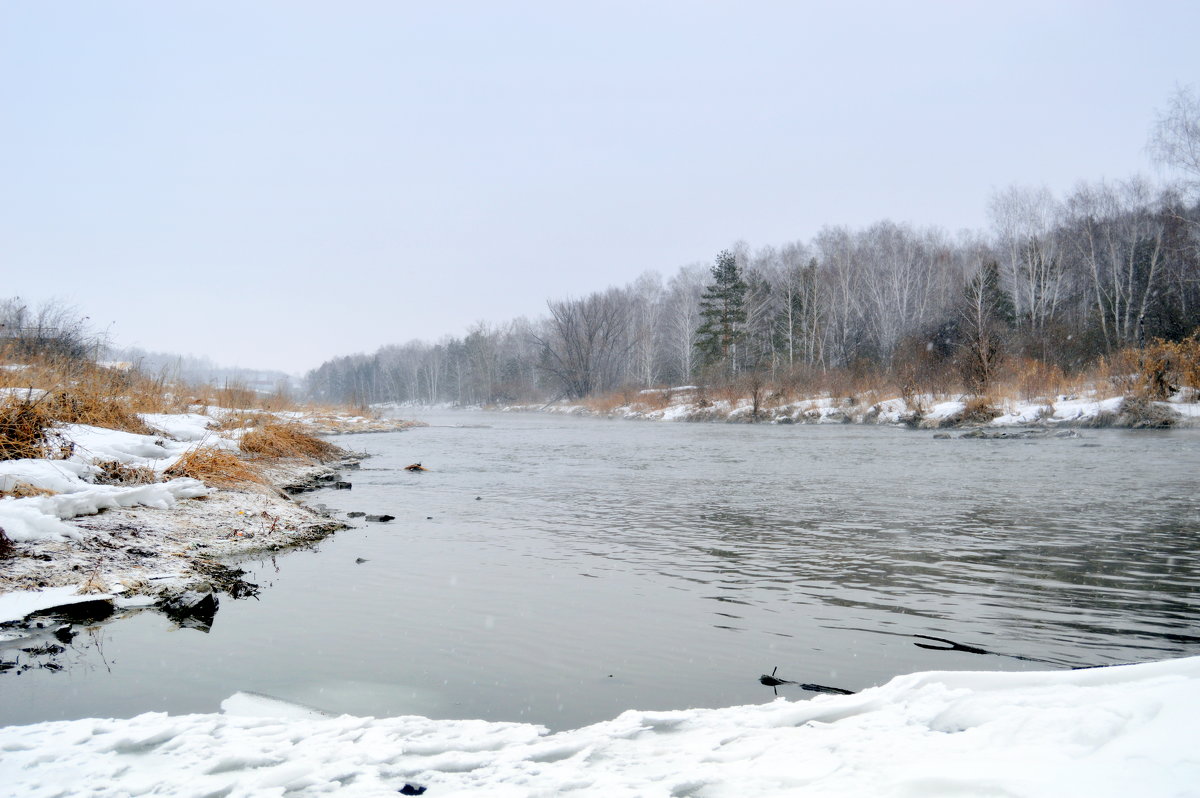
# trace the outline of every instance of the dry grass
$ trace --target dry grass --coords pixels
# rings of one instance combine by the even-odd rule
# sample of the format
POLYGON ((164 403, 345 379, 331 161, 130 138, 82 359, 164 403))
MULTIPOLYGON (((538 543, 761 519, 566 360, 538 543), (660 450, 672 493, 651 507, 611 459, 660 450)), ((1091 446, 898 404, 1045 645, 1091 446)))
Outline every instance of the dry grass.
POLYGON ((58 390, 49 394, 45 402, 48 414, 57 422, 82 424, 142 434, 152 434, 152 430, 139 418, 128 397, 103 393, 95 385, 67 390, 58 390))
POLYGON ((238 487, 250 484, 263 484, 267 481, 259 471, 232 452, 212 446, 201 445, 189 450, 173 465, 163 473, 168 477, 191 477, 202 481, 208 485, 216 487, 238 487))
POLYGON ((1182 341, 1170 342, 1157 339, 1142 349, 1131 347, 1120 350, 1101 360, 1097 375, 1124 396, 1152 401, 1164 400, 1179 388, 1200 389, 1200 330, 1182 341))
POLYGON ((616 392, 614 393, 604 394, 597 396, 592 396, 579 400, 578 403, 592 411, 601 414, 610 414, 619 408, 627 406, 626 395, 622 392, 616 392))
MULTIPOLYGON (((63 358, 27 356, 16 360, 22 368, 0 370, 0 387, 45 391, 46 395, 39 400, 41 412, 52 422, 85 424, 146 434, 151 432, 138 417, 137 413, 156 412, 177 412, 183 409, 178 401, 174 399, 163 379, 153 378, 136 371, 103 367, 90 362, 63 358)), ((0 362, 13 362, 7 352, 0 350, 0 362)))
POLYGON ((297 424, 267 423, 252 429, 243 436, 240 442, 241 449, 248 454, 261 457, 280 458, 306 458, 322 462, 333 460, 345 454, 343 449, 308 433, 297 424))
POLYGON ((160 481, 158 476, 154 469, 149 467, 128 465, 117 461, 105 461, 94 464, 101 470, 95 479, 96 483, 112 485, 136 485, 151 484, 160 481))
POLYGON ((961 412, 958 416, 958 423, 981 424, 987 424, 993 419, 1003 414, 987 396, 977 396, 967 399, 961 412))
POLYGON ((0 491, 0 498, 29 498, 33 497, 55 495, 55 491, 42 488, 23 482, 17 481, 13 487, 7 490, 0 491))
POLYGON ((275 417, 269 413, 258 410, 248 410, 240 409, 224 414, 217 428, 221 430, 232 430, 258 427, 273 422, 275 417))
POLYGON ((10 397, 0 402, 0 460, 33 459, 46 457, 49 446, 47 432, 52 420, 43 401, 35 400, 23 400, 10 397))
POLYGON ((1025 401, 1047 399, 1070 392, 1074 386, 1060 367, 1030 358, 1018 358, 1006 363, 1002 374, 993 387, 995 392, 1017 397, 1025 401))

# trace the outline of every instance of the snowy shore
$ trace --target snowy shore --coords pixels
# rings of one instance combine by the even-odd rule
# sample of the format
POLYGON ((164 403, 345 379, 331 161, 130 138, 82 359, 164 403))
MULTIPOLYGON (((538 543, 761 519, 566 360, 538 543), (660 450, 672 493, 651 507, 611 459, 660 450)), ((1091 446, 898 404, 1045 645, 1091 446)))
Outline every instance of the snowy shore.
MULTIPOLYGON (((218 488, 188 477, 162 480, 173 465, 199 446, 236 452, 243 429, 217 430, 218 423, 227 411, 209 407, 208 413, 146 414, 141 419, 158 434, 146 435, 75 424, 56 427, 54 434, 63 459, 0 460, 0 489, 9 495, 0 500, 0 525, 14 549, 0 564, 0 624, 17 622, 37 610, 87 601, 107 601, 117 609, 152 605, 198 592, 202 595, 228 589, 231 572, 218 561, 318 540, 345 525, 338 520, 292 499, 288 492, 331 482, 341 468, 356 465, 357 455, 327 465, 304 460, 276 460, 259 467, 265 482, 218 488), (106 474, 137 475, 140 485, 106 478, 106 474)), ((276 413, 275 418, 300 424, 314 433, 403 429, 408 423, 347 416, 276 413)))
POLYGON ((128 719, 89 719, 0 728, 0 781, 11 794, 31 797, 85 794, 98 797, 155 794, 202 796, 393 796, 397 794, 519 796, 559 795, 743 797, 748 796, 1090 796, 1200 796, 1200 759, 1195 746, 1200 718, 1200 656, 1172 661, 1063 672, 928 672, 902 676, 858 694, 726 708, 661 712, 627 711, 613 720, 555 734, 528 724, 404 717, 388 718, 335 717, 261 696, 239 693, 222 703, 223 714, 173 716, 153 712, 128 719))
POLYGON ((1120 396, 1066 395, 1043 401, 1000 403, 983 417, 965 399, 940 399, 933 397, 889 397, 854 399, 823 396, 777 404, 761 403, 756 414, 751 398, 732 399, 707 397, 695 385, 646 390, 612 407, 559 401, 548 404, 506 406, 499 409, 510 412, 535 411, 579 415, 594 415, 638 420, 706 422, 754 422, 785 424, 859 424, 900 425, 924 429, 976 426, 1003 428, 1036 426, 1046 428, 1064 427, 1200 427, 1200 397, 1195 390, 1183 389, 1164 402, 1139 402, 1120 396))

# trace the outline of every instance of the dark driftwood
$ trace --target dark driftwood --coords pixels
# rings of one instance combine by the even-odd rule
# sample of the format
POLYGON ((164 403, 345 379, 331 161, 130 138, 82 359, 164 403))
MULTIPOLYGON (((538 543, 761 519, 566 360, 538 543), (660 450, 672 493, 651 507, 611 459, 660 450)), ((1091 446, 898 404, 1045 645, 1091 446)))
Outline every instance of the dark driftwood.
POLYGON ((770 675, 762 675, 759 679, 760 683, 767 686, 771 686, 774 689, 782 685, 796 685, 806 691, 830 694, 847 695, 854 694, 854 691, 833 687, 811 683, 802 683, 795 681, 778 678, 774 675, 777 671, 777 665, 770 675))

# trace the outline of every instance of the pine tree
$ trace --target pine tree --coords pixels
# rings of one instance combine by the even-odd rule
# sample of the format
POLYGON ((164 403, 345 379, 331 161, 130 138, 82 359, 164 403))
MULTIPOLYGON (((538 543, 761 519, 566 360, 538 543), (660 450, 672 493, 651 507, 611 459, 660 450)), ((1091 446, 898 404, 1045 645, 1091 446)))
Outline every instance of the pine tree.
POLYGON ((702 322, 696 333, 696 347, 705 366, 728 362, 731 373, 737 371, 737 344, 743 335, 746 318, 745 299, 748 287, 741 274, 734 255, 727 249, 718 254, 712 273, 713 283, 706 287, 700 301, 700 314, 702 322))

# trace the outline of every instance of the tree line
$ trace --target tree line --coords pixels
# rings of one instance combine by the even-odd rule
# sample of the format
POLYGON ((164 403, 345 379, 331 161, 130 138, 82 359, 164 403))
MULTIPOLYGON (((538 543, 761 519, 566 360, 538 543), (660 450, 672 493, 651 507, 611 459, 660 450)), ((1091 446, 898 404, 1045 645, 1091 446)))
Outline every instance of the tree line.
POLYGON ((551 300, 545 317, 474 326, 464 337, 381 347, 376 353, 334 358, 306 375, 313 398, 333 401, 480 404, 587 397, 616 390, 746 379, 798 385, 832 370, 867 371, 895 381, 984 393, 1009 362, 1035 361, 1069 372, 1085 369, 1102 356, 1154 339, 1181 340, 1200 326, 1200 103, 1192 93, 1181 89, 1157 124, 1151 150, 1186 177, 1178 183, 1158 187, 1143 178, 1082 183, 1061 198, 1042 188, 1011 187, 994 193, 988 205, 989 229, 951 237, 936 227, 920 228, 885 220, 862 229, 826 226, 811 239, 755 249, 741 241, 715 256, 714 263, 684 266, 667 278, 648 272, 630 284, 575 298, 551 300))

